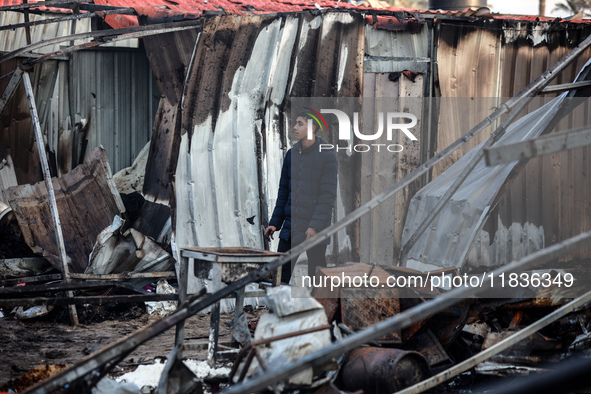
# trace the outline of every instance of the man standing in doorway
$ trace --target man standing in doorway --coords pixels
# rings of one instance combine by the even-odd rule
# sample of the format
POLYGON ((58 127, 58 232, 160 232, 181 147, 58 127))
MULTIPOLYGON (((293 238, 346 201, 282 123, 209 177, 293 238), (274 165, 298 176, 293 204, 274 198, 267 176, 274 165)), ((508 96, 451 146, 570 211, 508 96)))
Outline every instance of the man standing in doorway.
MULTIPOLYGON (((306 113, 299 113, 296 118, 293 130, 297 143, 287 153, 284 159, 276 204, 272 217, 264 233, 266 240, 273 239, 273 234, 280 228, 278 252, 286 252, 292 247, 314 236, 320 231, 329 226, 331 222, 332 212, 336 200, 337 178, 337 160, 334 152, 326 149, 320 150, 320 144, 327 144, 322 138, 316 136, 318 125, 313 123, 313 119, 306 113), (308 119, 311 119, 313 132, 308 135, 308 119)), ((317 267, 326 266, 326 247, 330 240, 325 241, 307 251, 308 265, 308 273, 310 277, 314 276, 317 267)), ((292 271, 298 256, 293 256, 292 267, 284 266, 282 272, 282 282, 289 283, 292 271)))

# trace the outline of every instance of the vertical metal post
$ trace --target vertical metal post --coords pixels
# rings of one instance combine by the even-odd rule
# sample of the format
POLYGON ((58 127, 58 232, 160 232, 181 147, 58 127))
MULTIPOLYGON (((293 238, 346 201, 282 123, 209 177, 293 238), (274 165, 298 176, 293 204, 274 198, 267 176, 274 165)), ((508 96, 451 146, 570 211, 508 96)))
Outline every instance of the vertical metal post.
MULTIPOLYGON (((212 306, 211 310, 209 339, 207 361, 211 368, 215 368, 216 357, 218 342, 220 315, 220 301, 216 301, 212 306)), ((212 274, 212 293, 215 293, 222 289, 222 275, 220 263, 216 261, 213 263, 212 274)))
MULTIPOLYGON (((41 130, 33 92, 28 71, 23 73, 22 77, 25 88, 31 114, 40 161, 47 189, 49 206, 55 230, 58 249, 63 274, 64 282, 70 282, 68 263, 58 210, 50 172, 41 130)), ((69 305, 70 318, 74 326, 78 324, 77 310, 75 305, 69 305)), ((68 291, 66 296, 72 297, 74 292, 68 291)))

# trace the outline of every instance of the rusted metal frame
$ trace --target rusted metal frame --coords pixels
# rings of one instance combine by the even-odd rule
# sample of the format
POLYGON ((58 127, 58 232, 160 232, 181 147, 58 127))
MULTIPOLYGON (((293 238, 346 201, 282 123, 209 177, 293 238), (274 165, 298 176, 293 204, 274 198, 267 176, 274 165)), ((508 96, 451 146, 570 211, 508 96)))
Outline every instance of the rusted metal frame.
POLYGON ((0 99, 0 115, 1 117, 6 107, 8 102, 16 90, 20 82, 22 77, 23 71, 19 66, 14 72, 5 89, 0 99))
POLYGON ((590 291, 542 318, 525 328, 485 350, 458 364, 430 378, 398 392, 401 394, 410 394, 421 393, 442 383, 472 368, 478 364, 509 348, 515 344, 561 318, 583 306, 591 300, 591 291, 590 291))
POLYGON ((175 294, 139 294, 135 295, 96 296, 53 297, 16 298, 5 299, 0 298, 0 306, 5 307, 12 307, 28 305, 73 305, 96 304, 102 305, 110 303, 127 303, 146 302, 169 301, 177 301, 179 297, 175 294))
MULTIPOLYGON (((28 24, 30 23, 29 14, 29 9, 25 9, 24 12, 24 20, 27 25, 25 29, 26 37, 26 41, 27 45, 30 45, 32 43, 31 36, 30 26, 28 24)), ((27 4, 28 0, 24 0, 23 3, 26 4, 27 4)))
MULTIPOLYGON (((48 203, 51 214, 54 227, 59 256, 62 269, 63 278, 66 283, 70 281, 69 273, 68 258, 66 253, 62 230, 51 176, 45 150, 45 146, 37 112, 33 91, 30 80, 29 73, 24 71, 22 77, 29 105, 41 165, 44 176, 48 197, 48 203)), ((78 325, 78 318, 75 305, 69 305, 69 312, 71 321, 74 325, 78 325)), ((72 297, 74 292, 68 291, 66 296, 72 297)))
MULTIPOLYGON (((46 46, 68 41, 91 38, 95 39, 104 37, 108 38, 98 41, 79 45, 80 49, 84 49, 83 45, 94 44, 96 46, 105 43, 119 40, 172 32, 200 27, 203 22, 200 19, 180 22, 171 22, 126 28, 81 33, 58 37, 31 44, 8 53, 0 57, 0 63, 4 62, 20 55, 46 46), (111 36, 119 36, 126 35, 122 38, 118 37, 114 38, 111 36)), ((35 59, 34 64, 38 63, 64 53, 72 52, 74 50, 70 50, 65 52, 59 51, 45 55, 35 59)))
POLYGON ((108 15, 117 14, 136 14, 135 9, 131 8, 123 8, 116 10, 111 10, 100 12, 100 14, 95 12, 91 13, 86 13, 75 15, 70 15, 63 17, 41 20, 35 21, 2 26, 0 26, 0 31, 7 30, 14 30, 20 28, 27 28, 31 26, 35 26, 53 23, 58 23, 73 20, 77 20, 86 18, 101 17, 108 15))
MULTIPOLYGON (((460 302, 466 298, 475 296, 490 289, 490 278, 487 274, 482 287, 461 287, 409 309, 397 315, 384 320, 362 331, 358 332, 330 345, 305 356, 289 364, 274 369, 259 377, 229 388, 225 393, 229 394, 259 392, 272 384, 286 379, 296 373, 308 368, 317 366, 338 357, 342 354, 389 333, 394 330, 399 330, 408 327, 417 322, 427 318, 460 302)), ((586 232, 515 261, 492 272, 493 277, 498 277, 500 274, 531 269, 538 265, 553 261, 563 255, 585 246, 591 244, 591 232, 586 232)))
MULTIPOLYGON (((43 6, 57 8, 74 9, 78 7, 79 10, 88 11, 104 11, 121 9, 122 7, 103 5, 99 5, 88 2, 58 0, 54 1, 49 0, 43 2, 29 3, 25 0, 23 4, 0 7, 0 12, 5 11, 18 11, 22 10, 26 11, 32 8, 39 8, 43 6)), ((44 11, 49 13, 51 11, 44 11)))
POLYGON ((575 82, 569 83, 550 86, 547 87, 543 89, 538 93, 540 94, 553 93, 566 91, 579 88, 582 87, 591 86, 591 81, 578 81, 580 82, 575 82))
POLYGON ((156 278, 176 278, 176 271, 164 271, 162 272, 126 272, 114 274, 93 274, 71 273, 69 278, 76 279, 106 280, 115 279, 133 279, 156 278))
MULTIPOLYGON (((26 3, 17 5, 13 5, 0 7, 0 11, 15 11, 33 8, 38 8, 44 6, 53 7, 57 7, 57 5, 67 5, 68 7, 72 4, 77 2, 75 1, 53 0, 44 1, 33 3, 26 3)), ((63 6, 58 8, 64 8, 63 6)))
MULTIPOLYGON (((320 326, 311 328, 277 336, 269 338, 266 338, 251 342, 251 343, 241 349, 235 361, 230 374, 230 380, 232 381, 233 377, 234 377, 240 363, 244 357, 244 356, 248 354, 247 360, 242 371, 248 368, 252 360, 251 351, 256 349, 256 347, 262 345, 277 341, 291 338, 332 328, 330 324, 320 326)), ((242 381, 244 377, 241 372, 241 377, 238 381, 242 381)))
MULTIPOLYGON (((117 287, 135 291, 137 292, 137 290, 127 283, 111 281, 92 281, 88 282, 67 282, 58 284, 38 285, 27 286, 21 287, 22 286, 5 288, 0 289, 0 296, 5 295, 30 294, 48 292, 75 290, 84 290, 111 287, 117 287)), ((144 293, 148 292, 142 291, 144 293)))
POLYGON ((63 278, 62 274, 49 274, 47 275, 42 275, 27 277, 16 278, 12 279, 0 280, 0 286, 6 286, 15 285, 21 283, 28 283, 45 281, 60 280, 63 278))
MULTIPOLYGON (((110 280, 129 279, 172 278, 176 278, 176 273, 173 271, 166 271, 162 272, 134 273, 108 274, 92 274, 70 273, 70 278, 73 279, 96 280, 110 280)), ((62 274, 50 274, 46 275, 42 275, 9 279, 4 280, 0 280, 0 286, 4 286, 13 285, 21 283, 25 283, 45 281, 60 280, 63 278, 62 274)))
POLYGON ((591 128, 587 127, 580 128, 554 133, 523 141, 493 147, 485 150, 485 161, 487 166, 492 166, 549 154, 585 146, 591 145, 591 128))

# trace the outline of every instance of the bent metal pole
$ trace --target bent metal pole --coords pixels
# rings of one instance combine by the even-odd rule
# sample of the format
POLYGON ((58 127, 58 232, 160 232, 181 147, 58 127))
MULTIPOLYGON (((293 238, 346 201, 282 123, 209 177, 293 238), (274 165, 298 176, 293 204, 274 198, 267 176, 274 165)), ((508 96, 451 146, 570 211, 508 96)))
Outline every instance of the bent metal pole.
MULTIPOLYGON (((54 226, 59 256, 62 268, 63 278, 66 283, 70 281, 68 263, 60 220, 53 185, 46 154, 43 137, 41 130, 33 92, 28 72, 23 72, 22 77, 30 109, 37 146, 48 195, 48 202, 54 226)), ((78 324, 77 310, 75 305, 69 305, 69 311, 71 320, 74 325, 78 324)), ((71 290, 67 292, 68 297, 72 297, 73 293, 71 290)))

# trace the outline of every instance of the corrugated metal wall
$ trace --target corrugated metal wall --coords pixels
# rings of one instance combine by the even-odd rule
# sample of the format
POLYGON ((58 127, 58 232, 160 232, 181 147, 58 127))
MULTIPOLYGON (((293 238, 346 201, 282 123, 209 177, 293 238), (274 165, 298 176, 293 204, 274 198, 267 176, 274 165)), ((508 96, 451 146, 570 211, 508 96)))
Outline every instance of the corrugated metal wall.
MULTIPOLYGON (((290 144, 288 134, 292 126, 289 120, 290 97, 339 96, 360 96, 362 79, 363 25, 360 14, 335 13, 321 16, 307 14, 283 16, 227 16, 208 19, 198 40, 194 59, 189 67, 182 104, 182 119, 178 129, 180 146, 176 153, 162 154, 158 157, 179 157, 175 167, 175 233, 177 246, 247 246, 263 248, 262 231, 274 207, 283 157, 290 144), (253 216, 253 226, 246 221, 253 216)), ((358 181, 349 175, 352 164, 345 161, 339 163, 342 175, 337 211, 341 215, 351 211, 356 202, 349 183, 358 181)), ((350 257, 352 246, 358 245, 354 229, 335 238, 332 246, 350 257)), ((181 61, 158 64, 160 76, 182 68, 181 61)), ((154 139, 170 131, 169 126, 160 121, 154 139)), ((145 191, 162 181, 146 174, 145 191)), ((174 83, 182 78, 173 78, 166 89, 174 102, 174 83)), ((169 47, 181 42, 171 37, 169 47)), ((153 162, 153 166, 162 166, 164 162, 153 162)))
MULTIPOLYGON (((51 164, 57 162, 57 172, 64 173, 76 166, 80 159, 74 160, 82 147, 84 133, 74 126, 84 118, 89 119, 88 136, 85 152, 90 152, 95 147, 102 145, 106 148, 112 171, 117 171, 131 165, 139 152, 150 139, 160 95, 144 52, 139 50, 111 50, 82 51, 74 53, 71 60, 54 60, 42 62, 31 76, 42 129, 48 147, 51 164)), ((15 170, 19 183, 33 183, 41 179, 37 154, 28 154, 36 150, 24 88, 20 86, 0 121, 2 132, 2 147, 14 160, 15 170)), ((0 70, 4 75, 14 70, 23 59, 16 59, 2 64, 0 70)), ((9 75, 0 82, 2 92, 9 79, 9 75)))
MULTIPOLYGON (((580 41, 584 32, 563 24, 553 28, 534 22, 520 23, 505 21, 447 19, 434 22, 432 31, 425 25, 419 33, 366 29, 362 20, 344 22, 338 18, 354 18, 355 14, 328 14, 316 17, 310 15, 225 17, 208 19, 196 46, 194 61, 189 61, 188 41, 174 34, 148 50, 167 100, 154 127, 154 136, 164 143, 152 143, 150 164, 151 172, 144 189, 157 200, 170 201, 168 179, 176 173, 175 193, 177 245, 206 246, 243 245, 261 247, 260 228, 272 210, 283 152, 291 146, 285 134, 289 126, 285 115, 290 96, 306 97, 340 95, 360 96, 360 81, 364 78, 363 95, 367 97, 422 97, 438 90, 443 98, 457 98, 457 102, 439 103, 438 126, 423 125, 420 145, 393 163, 374 156, 340 163, 341 190, 337 208, 340 217, 388 186, 458 138, 493 111, 503 98, 516 93, 580 41), (422 72, 413 83, 402 77, 395 81, 390 80, 390 73, 406 69, 422 72), (164 44, 172 51, 184 46, 183 57, 175 60, 159 54, 157 46, 164 44), (337 89, 339 64, 344 56, 350 69, 342 89, 337 89), (460 98, 469 100, 488 96, 492 101, 467 111, 460 98), (181 87, 185 86, 181 119, 177 118, 181 87), (255 226, 245 224, 245 219, 255 215, 255 226), (366 53, 363 78, 360 53, 366 53), (163 78, 167 74, 174 76, 168 82, 163 78), (546 37, 539 29, 549 29, 546 37), (358 196, 350 190, 360 190, 358 196)), ((361 246, 361 260, 389 264, 395 261, 400 245, 401 227, 409 200, 419 186, 414 186, 360 224, 371 231, 358 237, 354 228, 338 239, 335 246, 340 247, 348 242, 353 252, 361 246), (374 226, 380 220, 391 224, 388 232, 374 226)), ((541 179, 523 181, 505 194, 510 200, 499 205, 499 214, 494 213, 485 228, 488 232, 500 218, 506 227, 523 220, 520 212, 528 208, 529 193, 536 193, 542 204, 552 204, 553 215, 561 213, 560 204, 546 199, 546 190, 556 190, 550 199, 564 194, 581 176, 580 168, 589 165, 585 158, 569 157, 562 159, 573 162, 570 173, 544 178, 540 169, 533 170, 541 179), (571 186, 559 181, 560 177, 574 180, 571 186)), ((548 233, 546 245, 585 225, 587 219, 574 218, 557 228, 549 215, 536 219, 527 219, 520 228, 548 226, 560 233, 556 237, 548 233)), ((564 71, 555 83, 571 81, 582 64, 583 60, 564 71)), ((460 157, 460 153, 433 171, 435 176, 460 157)), ((485 132, 467 146, 474 146, 489 134, 485 132)), ((574 201, 575 206, 588 205, 588 198, 574 201)), ((424 116, 426 106, 424 102, 416 111, 424 116)), ((567 165, 554 163, 555 170, 567 165)))
MULTIPOLYGON (((144 51, 116 50, 99 50, 97 51, 82 51, 74 53, 70 62, 69 78, 71 85, 69 101, 60 100, 61 104, 70 104, 74 111, 74 117, 85 118, 90 117, 89 138, 87 152, 100 145, 105 147, 113 172, 131 165, 136 156, 150 139, 160 95, 144 51)), ((60 120, 61 131, 67 129, 63 116, 60 120)))

